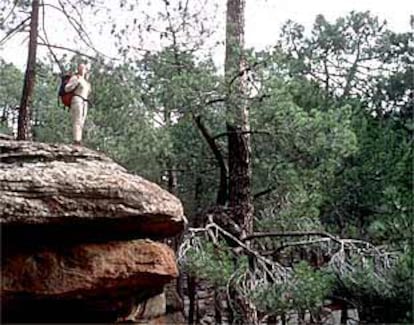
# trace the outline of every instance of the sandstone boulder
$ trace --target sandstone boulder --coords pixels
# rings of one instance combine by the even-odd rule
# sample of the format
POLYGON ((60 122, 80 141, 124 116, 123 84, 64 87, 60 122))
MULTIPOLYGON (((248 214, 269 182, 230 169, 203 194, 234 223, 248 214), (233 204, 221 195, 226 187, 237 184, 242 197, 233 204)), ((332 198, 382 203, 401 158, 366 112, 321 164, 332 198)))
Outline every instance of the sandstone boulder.
POLYGON ((173 251, 166 245, 148 240, 135 240, 123 242, 111 242, 99 244, 80 244, 72 247, 48 248, 34 252, 29 252, 5 256, 2 266, 2 279, 1 283, 2 297, 6 299, 23 294, 39 298, 50 296, 62 297, 72 296, 81 297, 109 293, 115 290, 121 290, 133 287, 137 290, 154 286, 155 282, 160 288, 169 281, 177 276, 178 272, 173 251))
POLYGON ((33 142, 11 141, 0 140, 0 222, 8 240, 23 237, 37 242, 58 235, 60 240, 71 239, 95 241, 101 239, 120 239, 144 237, 162 238, 175 235, 183 229, 184 218, 182 205, 178 199, 157 185, 138 176, 127 173, 125 169, 102 154, 85 148, 66 145, 55 145, 33 142))
MULTIPOLYGON (((148 240, 135 240, 123 242, 111 242, 99 244, 80 244, 72 247, 50 248, 39 249, 35 252, 26 252, 3 257, 2 270, 1 293, 3 308, 10 315, 4 315, 12 320, 16 318, 22 320, 20 313, 24 308, 36 309, 29 320, 35 316, 37 321, 46 321, 48 318, 40 313, 41 309, 46 310, 51 306, 55 306, 55 310, 63 310, 69 314, 83 308, 84 313, 76 318, 72 315, 60 318, 84 321, 90 320, 113 311, 112 321, 124 313, 129 314, 133 304, 140 299, 144 301, 153 295, 163 290, 163 285, 175 278, 178 274, 174 253, 168 246, 148 240), (39 320, 39 316, 46 317, 39 320)), ((49 310, 50 320, 60 320, 53 317, 53 311, 49 310)))
POLYGON ((155 184, 130 173, 103 154, 85 148, 68 145, 56 145, 33 142, 6 140, 0 138, 0 203, 1 251, 1 317, 3 322, 34 323, 80 323, 105 323, 137 321, 162 318, 167 309, 163 293, 164 285, 178 276, 174 252, 166 245, 151 240, 175 236, 183 230, 185 219, 182 206, 178 199, 155 184))

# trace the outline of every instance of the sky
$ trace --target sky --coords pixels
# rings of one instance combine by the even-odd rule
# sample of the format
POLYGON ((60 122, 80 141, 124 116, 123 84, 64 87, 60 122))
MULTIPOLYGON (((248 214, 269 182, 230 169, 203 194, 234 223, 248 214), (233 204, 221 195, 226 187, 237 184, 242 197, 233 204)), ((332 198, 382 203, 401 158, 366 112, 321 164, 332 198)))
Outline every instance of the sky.
POLYGON ((358 11, 364 11, 368 10, 382 19, 386 19, 390 28, 395 31, 401 32, 410 30, 409 19, 410 13, 414 15, 414 1, 406 0, 303 0, 247 0, 246 11, 246 42, 251 45, 263 47, 274 42, 277 37, 281 27, 286 20, 291 19, 304 25, 307 29, 312 27, 316 15, 323 14, 327 20, 332 21, 341 16, 343 16, 353 10, 358 11), (256 5, 259 3, 263 5, 256 5))
MULTIPOLYGON (((327 20, 332 21, 339 17, 344 16, 352 10, 359 11, 364 11, 368 10, 382 20, 387 20, 390 29, 399 32, 406 32, 410 30, 409 18, 410 14, 414 14, 414 1, 406 0, 314 0, 310 1, 304 0, 246 0, 246 9, 245 13, 246 23, 245 30, 246 46, 261 49, 274 45, 279 36, 281 27, 288 19, 303 24, 308 31, 312 26, 316 15, 323 14, 327 20)), ((115 48, 109 40, 106 27, 112 24, 103 15, 102 18, 91 16, 88 21, 89 29, 92 35, 92 40, 98 49, 111 56, 116 56, 115 48), (97 28, 90 27, 95 24, 104 23, 104 33, 100 35, 97 28)), ((23 69, 26 62, 27 50, 22 35, 7 43, 4 47, 0 48, 0 56, 8 62, 12 62, 23 69)), ((46 13, 48 22, 47 29, 51 43, 62 43, 62 25, 56 12, 50 11, 46 13)), ((213 14, 217 24, 217 32, 215 37, 224 39, 225 5, 225 0, 218 1, 219 5, 217 12, 213 14)), ((215 61, 220 63, 224 58, 224 47, 222 46, 216 49, 213 55, 215 61)), ((114 5, 119 1, 109 0, 104 0, 105 5, 114 6, 115 13, 118 9, 114 5)), ((88 51, 79 44, 74 43, 69 46, 80 50, 88 51)), ((146 2, 151 4, 152 9, 157 10, 157 0, 146 2)), ((40 55, 45 54, 45 49, 38 50, 40 55)), ((125 20, 120 13, 118 19, 125 20)), ((169 0, 174 3, 179 0, 169 0)), ((158 42, 158 38, 151 42, 158 42)), ((70 34, 69 30, 64 33, 70 34)))

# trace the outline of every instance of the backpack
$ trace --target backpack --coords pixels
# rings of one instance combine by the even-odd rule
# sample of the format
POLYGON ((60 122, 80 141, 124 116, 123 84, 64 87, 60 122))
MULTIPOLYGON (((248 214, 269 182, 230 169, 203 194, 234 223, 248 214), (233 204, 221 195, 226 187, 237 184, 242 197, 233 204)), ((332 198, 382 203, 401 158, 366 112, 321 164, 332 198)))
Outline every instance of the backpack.
POLYGON ((73 75, 68 73, 61 76, 61 82, 58 93, 58 99, 59 97, 61 103, 66 107, 70 107, 72 99, 73 95, 74 97, 74 92, 76 88, 73 90, 69 92, 65 91, 65 87, 66 85, 69 81, 72 76, 73 75))

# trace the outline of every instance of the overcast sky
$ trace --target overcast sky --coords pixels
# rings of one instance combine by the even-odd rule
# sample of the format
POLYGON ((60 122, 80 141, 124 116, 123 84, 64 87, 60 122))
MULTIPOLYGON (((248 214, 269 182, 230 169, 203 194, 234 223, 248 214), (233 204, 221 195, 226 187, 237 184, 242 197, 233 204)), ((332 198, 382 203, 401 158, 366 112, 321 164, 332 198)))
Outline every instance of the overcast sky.
POLYGON ((410 0, 308 0, 247 0, 246 17, 246 40, 250 45, 257 46, 264 46, 273 42, 278 35, 274 30, 279 31, 281 26, 286 20, 291 19, 304 25, 307 29, 313 25, 316 15, 322 14, 329 20, 333 20, 348 13, 353 10, 358 11, 370 11, 381 19, 386 19, 390 28, 395 31, 410 31, 409 19, 410 13, 414 15, 414 1, 410 0), (259 3, 262 5, 255 5, 259 3))
MULTIPOLYGON (((304 25, 307 29, 311 28, 317 14, 322 14, 331 21, 350 12, 351 10, 362 11, 368 10, 381 19, 387 20, 390 29, 400 32, 405 32, 410 30, 409 18, 410 14, 414 14, 414 0, 404 0, 306 0, 246 0, 246 46, 261 49, 274 44, 280 33, 281 26, 289 19, 304 25)), ((25 65, 27 52, 26 46, 21 44, 22 38, 17 37, 0 49, 0 57, 21 67, 25 65)), ((52 43, 59 43, 61 31, 55 14, 50 12, 48 31, 52 43)), ((107 35, 93 37, 98 48, 109 55, 114 55, 114 48, 110 44, 107 35)), ((222 0, 218 11, 217 18, 219 22, 219 30, 216 37, 224 37, 225 0, 222 0)), ((216 61, 223 57, 223 47, 216 50, 214 56, 216 61)), ((119 1, 106 0, 107 3, 112 5, 119 1)), ((152 0, 151 5, 157 2, 152 0)), ((43 48, 40 53, 45 53, 43 48)), ((78 45, 70 45, 76 48, 78 45)), ((173 2, 178 0, 169 0, 173 2)))

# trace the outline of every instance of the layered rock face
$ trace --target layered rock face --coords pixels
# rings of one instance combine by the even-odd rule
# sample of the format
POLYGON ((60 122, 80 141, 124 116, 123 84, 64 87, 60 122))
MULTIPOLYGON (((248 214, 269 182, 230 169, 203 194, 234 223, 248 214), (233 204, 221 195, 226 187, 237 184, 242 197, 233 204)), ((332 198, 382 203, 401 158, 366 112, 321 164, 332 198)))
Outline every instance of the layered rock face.
POLYGON ((140 321, 165 315, 165 299, 162 287, 178 275, 174 254, 170 247, 152 240, 174 236, 182 230, 184 223, 183 209, 179 200, 156 185, 138 176, 128 174, 126 170, 102 154, 80 147, 0 140, 0 221, 2 233, 1 287, 2 321, 27 322, 93 322, 140 321))

